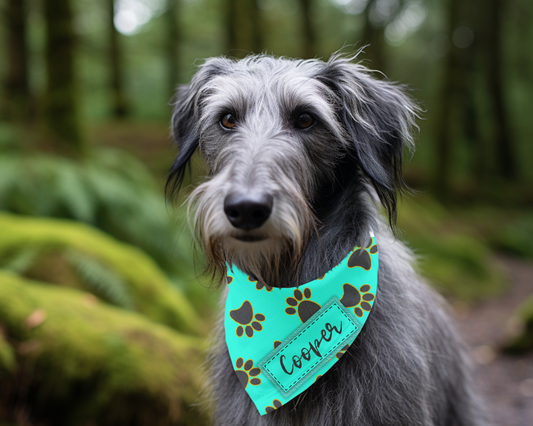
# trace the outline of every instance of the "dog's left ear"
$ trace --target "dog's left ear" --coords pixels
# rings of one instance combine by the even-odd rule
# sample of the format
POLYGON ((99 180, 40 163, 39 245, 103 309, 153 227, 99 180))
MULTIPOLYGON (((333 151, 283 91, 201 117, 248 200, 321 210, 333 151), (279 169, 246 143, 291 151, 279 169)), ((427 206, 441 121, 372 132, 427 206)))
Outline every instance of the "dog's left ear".
POLYGON ((317 78, 331 90, 335 99, 338 117, 342 124, 350 145, 365 176, 375 189, 382 205, 387 211, 390 225, 395 229, 396 217, 397 194, 407 189, 402 172, 402 163, 403 151, 405 147, 412 149, 414 145, 412 133, 419 108, 401 86, 385 81, 373 78, 367 69, 344 58, 333 57, 326 63, 323 71, 317 78))
POLYGON ((208 92, 208 83, 216 76, 222 74, 224 68, 227 68, 227 63, 232 61, 223 58, 213 58, 206 61, 195 74, 189 84, 179 86, 177 92, 172 101, 174 106, 171 121, 172 135, 178 147, 178 154, 169 172, 166 185, 166 192, 168 197, 175 195, 179 190, 183 181, 186 168, 193 154, 198 147, 200 134, 199 129, 199 120, 201 112, 201 102, 203 98, 208 92))

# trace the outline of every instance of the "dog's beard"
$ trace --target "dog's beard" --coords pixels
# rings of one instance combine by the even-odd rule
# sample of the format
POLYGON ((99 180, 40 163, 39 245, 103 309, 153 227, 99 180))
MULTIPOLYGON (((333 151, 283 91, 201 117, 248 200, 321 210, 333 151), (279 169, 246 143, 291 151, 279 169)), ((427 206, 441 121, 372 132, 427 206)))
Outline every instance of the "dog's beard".
POLYGON ((223 283, 226 276, 226 263, 231 267, 236 266, 255 280, 273 287, 284 287, 288 281, 294 282, 298 275, 298 265, 311 235, 317 230, 315 217, 306 200, 292 182, 284 182, 283 189, 276 194, 274 201, 275 208, 266 223, 258 229, 244 231, 233 227, 224 213, 223 206, 224 195, 215 178, 200 185, 194 190, 189 199, 189 217, 193 218, 192 225, 195 231, 196 241, 204 252, 206 261, 206 273, 217 286, 223 283), (256 240, 252 242, 242 240, 243 238, 256 240), (190 214, 191 210, 195 210, 194 215, 190 214))

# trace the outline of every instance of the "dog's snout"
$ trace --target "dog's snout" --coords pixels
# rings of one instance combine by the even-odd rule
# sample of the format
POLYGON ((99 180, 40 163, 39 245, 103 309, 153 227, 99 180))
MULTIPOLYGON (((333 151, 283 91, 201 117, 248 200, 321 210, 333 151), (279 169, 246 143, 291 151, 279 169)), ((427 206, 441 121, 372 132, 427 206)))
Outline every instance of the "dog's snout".
POLYGON ((273 199, 271 195, 263 193, 245 193, 235 192, 227 195, 224 201, 224 210, 228 219, 234 227, 246 230, 258 228, 268 219, 272 211, 273 199))

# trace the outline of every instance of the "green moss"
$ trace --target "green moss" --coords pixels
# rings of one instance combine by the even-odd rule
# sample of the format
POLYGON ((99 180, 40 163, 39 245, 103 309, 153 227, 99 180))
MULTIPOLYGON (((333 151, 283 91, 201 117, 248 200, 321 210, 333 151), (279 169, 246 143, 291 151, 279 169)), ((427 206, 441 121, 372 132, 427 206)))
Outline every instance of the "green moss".
MULTIPOLYGON (((121 295, 116 292, 129 295, 128 303, 135 310, 154 320, 168 325, 184 332, 200 332, 203 328, 201 321, 190 303, 180 291, 176 289, 151 258, 135 247, 117 241, 103 233, 86 225, 64 220, 25 217, 0 213, 0 267, 13 263, 13 254, 30 252, 29 260, 19 261, 19 272, 26 272, 33 278, 49 281, 58 284, 81 287, 89 291, 94 290, 98 280, 106 278, 115 290, 115 299, 121 295), (96 263, 100 269, 92 267, 93 276, 89 279, 72 259, 87 258, 86 267, 96 263), (101 274, 106 271, 106 276, 101 274)), ((101 292, 95 291, 96 295, 113 304, 113 296, 105 293, 105 285, 101 292)))
POLYGON ((508 253, 512 255, 529 259, 533 259, 533 214, 529 213, 528 215, 514 220, 503 222, 501 227, 494 233, 490 239, 491 244, 497 249, 508 253))
POLYGON ((88 419, 100 419, 99 424, 114 424, 104 420, 128 417, 132 419, 149 416, 151 425, 175 424, 188 416, 198 416, 196 424, 203 424, 203 418, 189 406, 196 401, 200 385, 198 372, 205 346, 202 339, 181 334, 165 326, 154 323, 136 313, 124 311, 95 301, 94 297, 81 291, 29 281, 13 274, 0 272, 0 323, 4 324, 8 336, 18 342, 17 351, 21 363, 32 363, 34 370, 32 384, 38 392, 30 406, 52 416, 54 407, 61 407, 62 419, 70 418, 71 424, 79 424, 88 419), (40 321, 30 324, 29 316, 39 309, 43 314, 40 321), (143 402, 131 405, 133 400, 143 402))
POLYGON ((443 207, 430 197, 424 196, 403 199, 399 215, 399 223, 401 228, 405 230, 404 235, 408 243, 418 257, 422 274, 442 293, 449 296, 467 301, 473 301, 494 296, 502 292, 505 285, 505 277, 503 272, 492 260, 492 255, 489 245, 473 236, 474 232, 459 222, 443 207))
MULTIPOLYGON (((6 340, 3 335, 0 327, 0 372, 5 371, 12 372, 16 364, 15 360, 15 356, 13 350, 11 346, 6 340)), ((1 325, 1 319, 0 322, 1 325)))
POLYGON ((532 295, 517 307, 514 317, 520 327, 520 331, 504 349, 508 352, 519 354, 529 351, 533 351, 533 295, 532 295))

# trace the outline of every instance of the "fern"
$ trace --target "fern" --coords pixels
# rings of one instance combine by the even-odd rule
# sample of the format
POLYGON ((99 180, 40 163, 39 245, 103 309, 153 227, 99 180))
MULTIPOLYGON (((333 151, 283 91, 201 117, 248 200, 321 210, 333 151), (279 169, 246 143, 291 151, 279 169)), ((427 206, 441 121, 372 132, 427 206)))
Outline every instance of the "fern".
POLYGON ((1 269, 21 274, 25 273, 33 264, 40 252, 40 247, 32 246, 25 246, 10 255, 8 258, 0 259, 0 269, 1 269))
POLYGON ((79 275, 83 282, 91 292, 103 299, 117 306, 127 309, 133 309, 133 304, 132 299, 126 284, 119 275, 95 259, 74 250, 69 250, 64 257, 79 275))
POLYGON ((157 186, 144 165, 132 156, 117 150, 101 150, 93 157, 82 162, 60 157, 32 156, 23 156, 19 154, 3 154, 0 160, 0 209, 27 215, 56 217, 72 219, 91 224, 120 239, 138 246, 149 254, 171 275, 179 274, 179 264, 189 263, 184 251, 175 249, 180 226, 175 223, 166 208, 162 189, 157 186))

